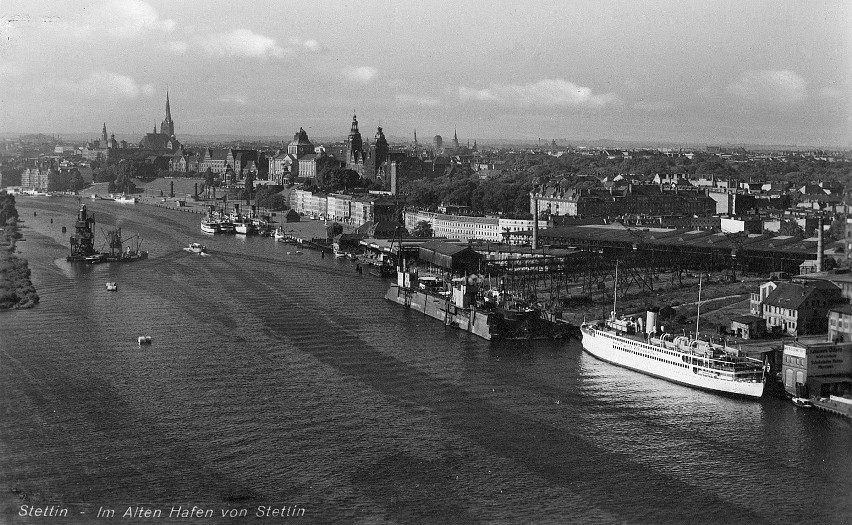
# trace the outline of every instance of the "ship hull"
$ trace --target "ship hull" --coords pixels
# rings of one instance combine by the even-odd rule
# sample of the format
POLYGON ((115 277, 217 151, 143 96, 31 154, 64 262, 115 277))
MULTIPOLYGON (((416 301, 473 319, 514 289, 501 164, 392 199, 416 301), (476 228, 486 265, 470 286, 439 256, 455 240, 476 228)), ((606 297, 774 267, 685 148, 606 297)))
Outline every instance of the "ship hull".
POLYGON ((765 383, 756 381, 741 381, 725 379, 723 373, 712 376, 713 372, 690 365, 668 355, 656 351, 652 345, 644 344, 628 338, 609 335, 597 331, 593 334, 584 329, 582 333, 582 347, 591 355, 603 361, 654 377, 698 389, 731 395, 753 398, 760 398, 763 394, 765 383))

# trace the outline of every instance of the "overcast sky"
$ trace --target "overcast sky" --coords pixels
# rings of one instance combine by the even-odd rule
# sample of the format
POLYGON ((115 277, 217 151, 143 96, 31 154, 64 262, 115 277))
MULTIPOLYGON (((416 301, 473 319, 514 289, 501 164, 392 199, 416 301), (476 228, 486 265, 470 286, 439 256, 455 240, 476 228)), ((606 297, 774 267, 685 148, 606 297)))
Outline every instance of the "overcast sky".
POLYGON ((312 137, 347 135, 354 109, 365 135, 372 136, 380 124, 391 137, 410 137, 416 127, 421 142, 438 133, 450 139, 455 128, 462 143, 468 139, 598 139, 852 146, 852 1, 628 1, 500 2, 224 1, 194 2, 130 0, 51 2, 1 0, 0 11, 0 132, 91 133, 96 137, 104 121, 118 139, 149 131, 163 119, 167 86, 177 134, 239 134, 290 137, 302 126, 312 137))

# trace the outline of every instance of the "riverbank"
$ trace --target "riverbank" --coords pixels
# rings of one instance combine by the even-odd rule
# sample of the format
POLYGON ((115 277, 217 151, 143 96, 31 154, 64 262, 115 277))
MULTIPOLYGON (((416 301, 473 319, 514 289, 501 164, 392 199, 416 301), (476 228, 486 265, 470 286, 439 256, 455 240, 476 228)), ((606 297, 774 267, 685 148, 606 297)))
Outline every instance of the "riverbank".
POLYGON ((16 242, 23 238, 18 229, 17 211, 15 205, 14 196, 4 193, 0 195, 3 212, 3 226, 0 238, 0 309, 22 309, 34 307, 39 301, 39 297, 30 279, 31 275, 27 260, 15 255, 16 242))

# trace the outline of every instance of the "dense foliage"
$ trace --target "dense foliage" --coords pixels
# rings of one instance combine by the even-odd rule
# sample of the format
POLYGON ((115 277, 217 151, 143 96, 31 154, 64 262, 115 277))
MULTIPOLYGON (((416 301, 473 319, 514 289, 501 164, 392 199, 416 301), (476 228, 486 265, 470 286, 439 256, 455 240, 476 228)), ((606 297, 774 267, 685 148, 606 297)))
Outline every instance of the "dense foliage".
POLYGON ((529 193, 535 186, 552 181, 590 175, 600 178, 617 175, 649 181, 657 174, 684 174, 690 178, 738 179, 742 181, 788 181, 796 188, 812 181, 836 180, 844 184, 852 182, 852 164, 845 162, 832 162, 804 156, 791 157, 785 161, 774 159, 748 159, 744 154, 726 159, 707 153, 695 153, 692 157, 648 151, 634 152, 630 158, 620 155, 608 155, 603 152, 591 154, 566 153, 559 157, 529 152, 498 154, 495 160, 503 164, 500 169, 484 172, 449 169, 435 177, 425 176, 422 170, 405 170, 399 188, 408 195, 408 203, 416 207, 433 210, 442 204, 469 206, 475 214, 502 213, 509 216, 530 217, 529 193))
POLYGON ((2 219, 3 229, 0 236, 0 309, 17 308, 31 308, 40 301, 30 279, 31 273, 26 260, 19 257, 15 254, 15 241, 21 237, 17 226, 18 215, 15 205, 14 196, 0 191, 0 219, 2 219))
POLYGON ((255 201, 256 205, 273 211, 282 211, 289 208, 288 200, 280 194, 278 187, 260 186, 255 193, 255 201))

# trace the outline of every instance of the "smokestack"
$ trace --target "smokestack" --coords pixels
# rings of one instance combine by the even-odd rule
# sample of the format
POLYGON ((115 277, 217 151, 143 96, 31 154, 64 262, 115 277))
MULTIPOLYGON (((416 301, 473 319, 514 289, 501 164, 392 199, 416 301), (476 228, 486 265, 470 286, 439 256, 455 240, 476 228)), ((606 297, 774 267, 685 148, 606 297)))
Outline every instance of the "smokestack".
POLYGON ((817 248, 816 271, 818 272, 823 272, 824 251, 823 228, 823 219, 819 217, 818 226, 818 239, 817 248))
POLYGON ((538 199, 537 195, 533 195, 533 226, 532 245, 532 249, 535 250, 538 248, 538 217, 539 213, 538 208, 538 199))

